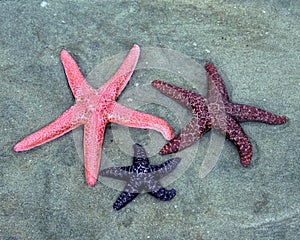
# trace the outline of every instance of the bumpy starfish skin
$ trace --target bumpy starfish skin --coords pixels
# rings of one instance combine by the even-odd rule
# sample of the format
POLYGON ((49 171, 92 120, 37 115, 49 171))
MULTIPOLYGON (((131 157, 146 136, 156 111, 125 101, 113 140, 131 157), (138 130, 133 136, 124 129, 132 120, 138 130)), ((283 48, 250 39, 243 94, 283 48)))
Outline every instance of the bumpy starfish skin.
POLYGON ((143 147, 137 143, 133 145, 134 150, 133 165, 124 167, 114 167, 106 169, 100 171, 100 176, 111 177, 117 179, 126 181, 127 183, 123 191, 118 198, 115 203, 113 207, 115 210, 119 210, 124 207, 136 197, 140 192, 145 191, 156 198, 165 201, 171 200, 177 194, 175 189, 168 190, 162 187, 160 183, 159 184, 159 179, 165 176, 176 168, 177 164, 180 162, 180 158, 174 158, 170 159, 163 163, 159 165, 150 165, 149 160, 143 147))
POLYGON ((172 139, 173 135, 173 130, 167 122, 155 116, 133 110, 121 105, 116 102, 118 96, 126 86, 136 66, 139 56, 140 50, 138 45, 134 45, 118 70, 107 82, 97 89, 92 88, 85 79, 75 61, 66 50, 62 50, 61 54, 61 58, 70 87, 75 98, 75 104, 50 124, 25 138, 14 146, 15 152, 27 150, 52 140, 76 128, 81 125, 84 125, 84 153, 86 180, 89 186, 95 185, 98 175, 100 163, 101 152, 105 129, 107 123, 112 122, 131 127, 151 129, 161 132, 166 139, 172 139))
POLYGON ((152 86, 153 86, 169 97, 174 99, 191 110, 193 114, 193 118, 181 131, 177 136, 170 141, 161 149, 160 154, 165 154, 174 153, 183 149, 189 146, 199 139, 204 134, 212 128, 219 130, 236 146, 239 152, 241 164, 244 166, 249 166, 252 156, 252 146, 250 141, 238 122, 241 121, 257 121, 269 124, 282 124, 288 121, 286 116, 279 116, 253 106, 243 104, 239 104, 230 102, 225 85, 215 66, 211 63, 207 63, 205 67, 209 84, 208 89, 208 97, 206 99, 199 94, 158 80, 152 81, 152 86))

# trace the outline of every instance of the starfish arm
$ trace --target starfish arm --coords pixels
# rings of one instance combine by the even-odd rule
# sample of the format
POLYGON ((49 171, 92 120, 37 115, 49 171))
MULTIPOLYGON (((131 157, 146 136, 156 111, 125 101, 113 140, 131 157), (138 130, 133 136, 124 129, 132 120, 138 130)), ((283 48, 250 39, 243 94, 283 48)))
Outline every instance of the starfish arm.
POLYGON ((101 152, 105 129, 107 123, 106 119, 102 116, 99 115, 102 114, 97 111, 90 116, 87 122, 84 126, 84 153, 85 171, 87 184, 90 186, 95 186, 98 176, 100 165, 101 152))
POLYGON ((159 179, 165 176, 174 170, 178 164, 181 160, 180 158, 172 158, 163 163, 159 165, 151 165, 151 172, 155 174, 155 176, 159 179))
POLYGON ((164 201, 168 201, 172 199, 176 196, 176 190, 174 189, 168 190, 164 188, 161 188, 157 191, 153 191, 148 193, 153 196, 154 196, 154 197, 164 201))
POLYGON ((243 104, 237 104, 232 103, 228 104, 227 109, 228 113, 232 115, 237 121, 255 121, 264 122, 264 123, 277 125, 286 123, 288 119, 284 116, 280 116, 256 107, 243 104))
POLYGON ((205 66, 208 82, 209 85, 208 98, 212 97, 213 99, 216 95, 218 96, 220 95, 223 102, 227 102, 229 101, 229 97, 227 92, 226 87, 222 78, 213 64, 209 62, 205 66))
POLYGON ((21 151, 28 150, 37 146, 41 145, 54 139, 70 131, 83 124, 83 121, 77 120, 75 120, 74 115, 76 115, 77 110, 75 106, 72 106, 60 116, 55 120, 46 126, 39 130, 34 133, 33 133, 26 137, 15 145, 13 150, 17 152, 21 151))
POLYGON ((82 91, 86 90, 87 89, 91 89, 90 85, 87 83, 78 66, 74 59, 71 56, 66 50, 62 50, 61 53, 61 60, 63 64, 66 76, 67 76, 68 82, 73 94, 76 100, 79 95, 82 95, 82 91))
POLYGON ((107 93, 111 98, 116 99, 118 96, 123 90, 127 84, 130 79, 131 75, 132 75, 138 61, 139 56, 140 54, 140 50, 139 46, 135 44, 131 49, 122 64, 117 71, 104 85, 99 88, 99 92, 100 91, 105 93, 107 89, 107 93))
POLYGON ((177 152, 191 145, 195 142, 204 134, 210 129, 207 123, 207 120, 205 116, 194 116, 190 122, 183 128, 179 134, 165 145, 163 147, 160 151, 159 153, 165 155, 163 154, 168 154, 177 152))
POLYGON ((145 183, 143 187, 143 190, 148 193, 155 192, 159 191, 162 187, 163 188, 161 184, 158 179, 154 176, 153 175, 149 175, 149 177, 145 183))
POLYGON ((129 169, 130 171, 130 166, 126 167, 113 167, 102 170, 101 170, 99 174, 102 176, 106 177, 110 177, 115 179, 122 180, 126 181, 127 180, 130 178, 130 174, 129 169))
POLYGON ((159 80, 154 80, 151 85, 160 91, 165 95, 175 100, 181 104, 182 105, 192 110, 195 106, 197 104, 199 104, 204 105, 206 102, 205 98, 204 98, 199 94, 192 91, 181 88, 159 80))
POLYGON ((165 139, 169 140, 173 138, 174 134, 174 132, 172 128, 167 122, 160 118, 153 115, 148 114, 130 109, 117 103, 115 103, 114 109, 110 115, 109 118, 110 121, 113 122, 130 127, 149 129, 152 129, 162 133, 165 139))
POLYGON ((227 122, 226 137, 237 147, 240 157, 240 161, 242 165, 246 167, 250 164, 252 156, 252 145, 247 136, 240 125, 234 119, 229 116, 227 116, 227 122))
POLYGON ((148 166, 149 164, 149 160, 146 153, 145 149, 139 144, 135 143, 133 146, 134 152, 133 163, 134 165, 137 164, 142 161, 146 163, 148 166))
POLYGON ((119 210, 123 208, 124 207, 135 198, 136 198, 136 196, 140 193, 134 192, 129 192, 123 191, 125 192, 122 192, 114 204, 113 207, 115 210, 119 210))

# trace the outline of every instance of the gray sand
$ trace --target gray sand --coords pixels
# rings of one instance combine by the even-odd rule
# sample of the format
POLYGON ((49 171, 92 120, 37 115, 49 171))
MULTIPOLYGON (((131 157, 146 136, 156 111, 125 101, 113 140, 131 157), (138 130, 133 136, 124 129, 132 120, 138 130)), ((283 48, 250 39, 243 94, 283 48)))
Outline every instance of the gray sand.
MULTIPOLYGON (((48 5, 39 1, 0 1, 1 84, 0 95, 1 122, 0 159, 0 239, 212 239, 299 239, 300 225, 299 151, 300 53, 300 0, 246 1, 168 1, 82 1, 78 0, 65 3, 49 0, 48 5), (85 181, 83 160, 77 152, 71 132, 51 142, 26 152, 16 153, 11 149, 19 140, 49 123, 72 105, 74 100, 68 85, 59 57, 61 49, 67 49, 76 60, 85 75, 110 56, 129 50, 135 42, 142 47, 161 47, 174 50, 202 64, 206 60, 212 61, 223 75, 232 101, 260 107, 277 114, 286 115, 290 121, 282 126, 273 126, 260 123, 241 123, 254 146, 251 166, 245 169, 241 166, 236 148, 229 141, 225 141, 222 152, 215 168, 203 179, 199 178, 199 169, 210 143, 211 133, 206 134, 196 145, 193 158, 187 170, 168 186, 177 190, 177 195, 171 202, 161 202, 146 194, 142 194, 118 213, 111 208, 120 192, 99 181, 95 187, 88 187, 85 181)), ((146 84, 157 78, 192 89, 194 84, 185 81, 179 75, 149 69, 136 71, 121 97, 131 97, 128 89, 146 84)), ((114 129, 121 129, 114 124, 106 132, 102 153, 117 166, 131 165, 131 146, 126 153, 114 139, 114 129)), ((155 137, 164 144, 162 135, 139 129, 131 129, 130 134, 131 140, 143 144, 148 151, 152 151, 151 162, 155 164, 167 160, 170 156, 158 156, 159 147, 152 150, 150 142, 155 137)), ((139 109, 166 118, 178 132, 180 127, 172 112, 162 106, 156 108, 146 103, 139 109)))

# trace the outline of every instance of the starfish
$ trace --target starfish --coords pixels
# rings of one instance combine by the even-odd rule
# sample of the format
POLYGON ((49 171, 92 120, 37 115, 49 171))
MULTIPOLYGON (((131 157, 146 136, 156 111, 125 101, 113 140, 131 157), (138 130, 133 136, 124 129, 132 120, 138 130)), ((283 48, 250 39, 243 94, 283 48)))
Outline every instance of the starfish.
POLYGON ((88 84, 75 61, 66 50, 61 50, 61 59, 70 87, 75 98, 75 104, 67 110, 55 120, 48 125, 34 133, 26 137, 14 146, 14 150, 18 152, 30 149, 37 146, 52 140, 84 124, 84 156, 86 180, 89 186, 95 185, 97 180, 100 165, 100 161, 102 146, 106 125, 110 122, 116 123, 130 127, 149 129, 153 129, 162 133, 166 139, 172 139, 173 135, 173 129, 162 119, 152 115, 130 109, 117 103, 116 100, 127 84, 136 66, 140 53, 140 49, 138 45, 134 45, 118 70, 109 80, 97 89, 95 89, 88 84))
POLYGON ((205 66, 208 83, 208 94, 207 99, 195 92, 188 90, 157 80, 152 82, 152 86, 153 86, 169 97, 174 99, 181 104, 185 106, 192 111, 193 115, 192 119, 181 131, 177 136, 170 141, 160 150, 160 154, 167 154, 177 152, 191 145, 212 128, 219 130, 223 134, 236 146, 239 152, 241 164, 246 167, 250 164, 252 156, 252 146, 250 141, 240 125, 238 121, 257 121, 269 124, 283 124, 287 122, 287 117, 276 115, 256 107, 243 104, 234 103, 229 101, 229 97, 224 83, 220 75, 215 67, 212 63, 207 63, 205 66))
POLYGON ((124 207, 136 197, 140 192, 144 191, 158 199, 165 201, 168 201, 175 197, 176 193, 175 189, 168 190, 162 187, 160 183, 159 184, 159 179, 165 176, 169 173, 174 170, 181 159, 179 158, 174 158, 170 159, 163 163, 159 165, 150 165, 149 160, 143 147, 138 144, 133 144, 134 152, 133 163, 131 166, 119 167, 114 167, 105 169, 100 171, 100 176, 111 177, 117 179, 126 181, 127 183, 123 191, 118 198, 112 207, 116 210, 119 210, 124 207))

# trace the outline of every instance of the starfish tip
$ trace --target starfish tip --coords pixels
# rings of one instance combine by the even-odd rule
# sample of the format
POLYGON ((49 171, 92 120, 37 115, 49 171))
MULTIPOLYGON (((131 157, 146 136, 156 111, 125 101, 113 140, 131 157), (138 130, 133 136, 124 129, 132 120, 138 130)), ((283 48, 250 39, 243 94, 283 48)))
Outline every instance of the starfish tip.
POLYGON ((214 67, 213 63, 209 62, 208 61, 205 65, 205 69, 207 70, 213 67, 214 69, 214 67))
POLYGON ((134 49, 140 49, 139 45, 135 44, 133 46, 134 49))
POLYGON ((66 57, 70 55, 67 50, 63 49, 62 49, 60 54, 61 58, 62 58, 66 57))
POLYGON ((91 187, 95 185, 97 181, 97 178, 95 178, 91 176, 87 176, 86 179, 87 184, 91 187))
POLYGON ((167 133, 169 134, 164 137, 169 141, 173 139, 174 138, 174 134, 173 130, 171 130, 167 133))
POLYGON ((282 123, 286 123, 288 120, 289 119, 285 116, 282 116, 282 123))
POLYGON ((155 87, 155 86, 159 84, 160 81, 158 80, 153 80, 151 84, 151 85, 155 87))
POLYGON ((159 153, 161 155, 166 155, 167 154, 165 150, 163 149, 161 149, 159 153))
POLYGON ((248 167, 250 164, 250 162, 245 162, 241 163, 243 167, 248 167))
POLYGON ((13 148, 13 149, 15 152, 19 152, 24 150, 20 144, 21 143, 17 143, 13 148))

